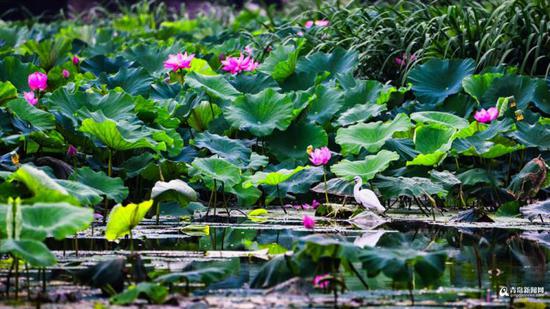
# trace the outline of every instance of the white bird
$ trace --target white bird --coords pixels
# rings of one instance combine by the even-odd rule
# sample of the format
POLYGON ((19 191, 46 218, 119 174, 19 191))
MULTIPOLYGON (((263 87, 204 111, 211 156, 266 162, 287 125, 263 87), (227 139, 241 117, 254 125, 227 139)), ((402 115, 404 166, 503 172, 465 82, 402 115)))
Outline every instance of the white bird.
POLYGON ((362 178, 359 176, 355 176, 354 179, 355 182, 354 191, 353 191, 356 202, 364 206, 368 210, 373 212, 377 214, 381 214, 385 212, 385 209, 380 202, 376 195, 372 190, 366 189, 361 189, 362 183, 362 178))

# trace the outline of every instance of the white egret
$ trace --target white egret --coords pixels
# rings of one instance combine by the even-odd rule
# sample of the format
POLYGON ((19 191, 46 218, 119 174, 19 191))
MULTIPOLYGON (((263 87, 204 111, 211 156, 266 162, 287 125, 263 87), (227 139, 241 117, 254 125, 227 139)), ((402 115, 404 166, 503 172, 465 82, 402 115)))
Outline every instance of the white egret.
POLYGON ((355 176, 354 179, 355 182, 354 191, 353 191, 356 202, 364 206, 368 210, 373 212, 377 214, 381 214, 385 212, 385 209, 380 202, 376 195, 372 190, 366 189, 361 189, 362 183, 362 178, 359 176, 355 176))

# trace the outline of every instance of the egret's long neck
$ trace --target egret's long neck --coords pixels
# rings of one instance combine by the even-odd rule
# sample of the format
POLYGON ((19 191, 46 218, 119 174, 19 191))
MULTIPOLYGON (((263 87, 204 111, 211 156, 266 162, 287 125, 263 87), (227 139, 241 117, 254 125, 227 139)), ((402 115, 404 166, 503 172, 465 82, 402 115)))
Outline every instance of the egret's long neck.
POLYGON ((355 184, 354 189, 354 194, 360 191, 362 186, 362 180, 360 180, 355 184))

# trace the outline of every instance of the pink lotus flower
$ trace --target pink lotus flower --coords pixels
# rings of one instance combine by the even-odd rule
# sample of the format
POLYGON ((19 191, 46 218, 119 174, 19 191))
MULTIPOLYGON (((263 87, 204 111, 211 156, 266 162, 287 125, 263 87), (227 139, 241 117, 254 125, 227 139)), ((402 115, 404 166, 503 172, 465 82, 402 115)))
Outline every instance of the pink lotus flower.
POLYGON ((499 112, 497 108, 496 107, 492 107, 487 110, 483 109, 482 109, 474 114, 474 118, 479 122, 482 123, 489 123, 498 118, 499 114, 499 112))
POLYGON ((303 218, 303 226, 307 229, 313 229, 315 226, 315 219, 312 217, 305 215, 303 218))
POLYGON ((181 69, 190 68, 191 66, 191 62, 194 58, 194 54, 192 54, 188 55, 186 51, 184 54, 179 53, 177 54, 170 54, 167 59, 164 63, 164 68, 171 70, 175 72, 181 69))
POLYGON ((227 57, 221 62, 223 66, 222 69, 233 74, 237 74, 243 71, 254 71, 258 67, 259 63, 255 62, 255 61, 250 55, 246 57, 241 53, 239 58, 235 57, 230 57, 232 56, 227 57))
POLYGON ((70 77, 70 72, 68 70, 64 69, 63 68, 62 75, 65 79, 66 79, 70 77))
POLYGON ((315 199, 310 203, 312 204, 305 203, 301 205, 301 208, 305 210, 313 209, 317 209, 320 205, 320 203, 316 200, 315 199))
POLYGON ((313 27, 314 25, 318 27, 325 27, 329 25, 331 23, 327 20, 318 20, 312 21, 314 20, 309 20, 305 22, 304 27, 308 29, 313 27))
POLYGON ((77 155, 78 151, 76 147, 72 145, 69 145, 67 149, 67 156, 69 157, 73 157, 77 155))
POLYGON ((23 95, 24 95, 24 99, 31 105, 34 106, 38 103, 38 99, 35 96, 34 92, 24 92, 23 95))
POLYGON ((314 277, 313 282, 313 286, 316 288, 321 288, 323 289, 328 288, 330 282, 328 281, 329 275, 327 274, 323 274, 325 275, 318 275, 314 277))
POLYGON ((47 87, 47 79, 48 79, 46 74, 39 72, 34 72, 28 76, 28 84, 31 90, 36 90, 45 91, 47 87))
POLYGON ((78 65, 80 61, 80 59, 75 55, 74 57, 73 55, 72 61, 74 65, 78 65))
POLYGON ((330 150, 326 147, 318 148, 313 150, 311 146, 308 149, 309 158, 312 163, 317 166, 321 165, 325 165, 329 162, 331 158, 331 154, 330 150))
POLYGON ((404 66, 408 63, 414 62, 417 59, 415 55, 414 54, 408 55, 406 53, 402 53, 400 57, 396 57, 395 59, 395 63, 400 66, 404 66))

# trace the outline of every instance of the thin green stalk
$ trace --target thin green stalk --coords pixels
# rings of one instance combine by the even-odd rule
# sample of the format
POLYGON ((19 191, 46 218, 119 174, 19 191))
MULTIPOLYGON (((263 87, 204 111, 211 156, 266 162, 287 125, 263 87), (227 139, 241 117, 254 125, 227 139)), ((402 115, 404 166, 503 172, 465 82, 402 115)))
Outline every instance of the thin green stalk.
POLYGON ((286 208, 284 207, 283 200, 280 194, 279 186, 277 183, 276 187, 277 195, 279 199, 280 204, 285 214, 287 214, 286 208))
POLYGON ((328 191, 327 181, 326 172, 325 168, 323 166, 323 176, 324 180, 325 196, 327 206, 329 204, 328 191))

